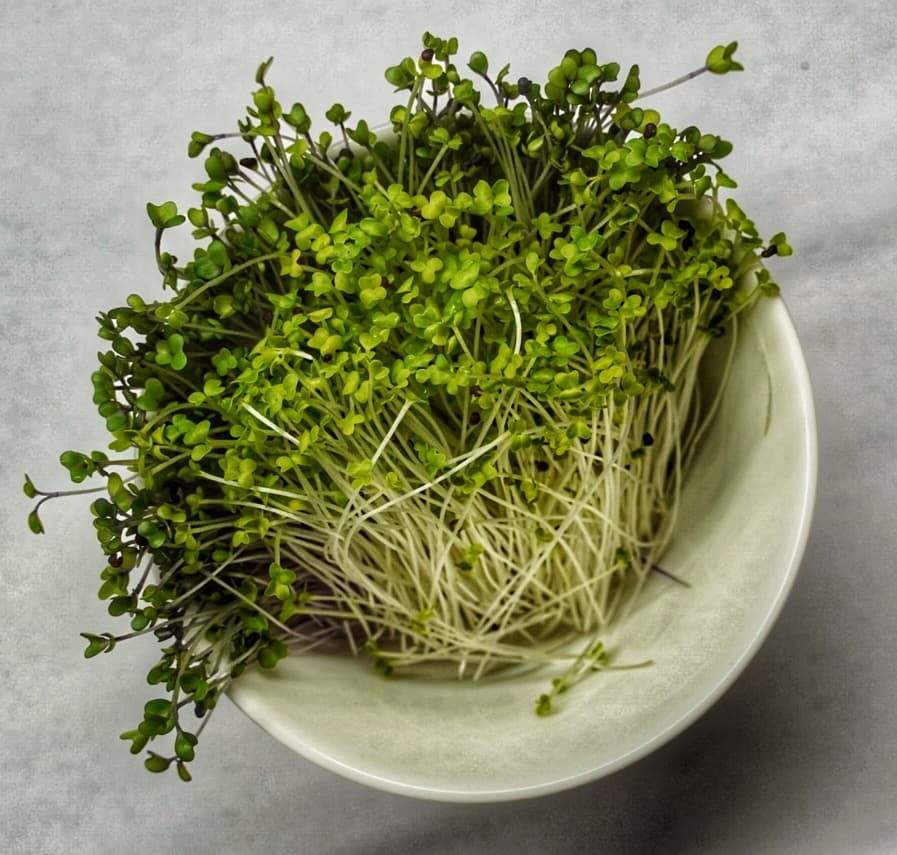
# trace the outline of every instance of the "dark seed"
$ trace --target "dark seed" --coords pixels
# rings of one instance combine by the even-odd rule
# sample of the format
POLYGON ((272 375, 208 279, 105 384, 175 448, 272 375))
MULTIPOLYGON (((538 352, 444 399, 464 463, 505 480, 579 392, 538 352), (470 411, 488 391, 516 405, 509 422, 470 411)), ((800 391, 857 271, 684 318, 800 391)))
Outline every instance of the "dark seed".
POLYGON ((258 162, 256 158, 242 158, 239 162, 241 166, 247 169, 253 170, 257 170, 258 166, 258 162))
POLYGON ((123 556, 119 553, 114 553, 108 557, 108 562, 111 567, 121 567, 123 563, 123 556))
POLYGON ((652 123, 646 124, 643 132, 643 136, 647 139, 653 138, 657 134, 657 129, 656 124, 652 123))
POLYGON ((382 276, 381 279, 380 283, 381 287, 385 288, 389 285, 389 281, 386 276, 382 276))
POLYGON ((549 469, 549 465, 546 461, 542 460, 537 460, 534 465, 537 470, 543 472, 547 471, 549 469))
POLYGON ((426 62, 432 62, 434 55, 434 51, 428 48, 423 50, 421 54, 421 59, 426 62))
POLYGON ((478 398, 481 394, 481 387, 475 384, 470 387, 470 395, 475 398, 478 398))
POLYGON ((473 426, 478 425, 481 421, 481 413, 475 411, 470 414, 469 419, 469 424, 473 426))
POLYGON ((517 82, 518 91, 520 95, 525 97, 530 94, 532 85, 531 80, 525 77, 520 77, 517 82))
POLYGON ((771 245, 763 250, 760 254, 762 258, 768 258, 777 255, 778 251, 778 247, 775 245, 771 245))
POLYGON ((642 441, 643 446, 648 447, 652 446, 654 443, 654 437, 649 433, 647 432, 643 434, 642 441))

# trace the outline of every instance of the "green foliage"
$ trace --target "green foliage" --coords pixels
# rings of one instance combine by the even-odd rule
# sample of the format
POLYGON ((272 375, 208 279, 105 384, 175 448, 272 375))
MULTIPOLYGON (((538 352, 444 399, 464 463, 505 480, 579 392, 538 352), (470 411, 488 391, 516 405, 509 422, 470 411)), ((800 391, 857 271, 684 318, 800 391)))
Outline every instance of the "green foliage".
POLYGON ((184 216, 178 214, 176 203, 170 201, 158 206, 147 202, 146 209, 149 217, 154 226, 158 229, 165 229, 174 227, 183 223, 185 220, 184 216))
POLYGON ((29 513, 27 520, 29 528, 34 534, 44 534, 45 530, 36 508, 29 513))
POLYGON ((37 490, 30 478, 26 473, 25 478, 23 486, 23 491, 25 495, 29 498, 35 498, 37 495, 37 490))
POLYGON ((480 75, 486 75, 488 71, 488 60, 484 53, 480 51, 476 51, 471 56, 468 62, 468 67, 476 73, 480 75))
MULTIPOLYGON (((161 651, 146 680, 167 695, 147 702, 139 726, 121 735, 138 754, 164 736, 174 741, 171 754, 147 753, 146 768, 188 779, 198 737, 222 693, 250 665, 272 668, 295 646, 342 638, 368 654, 385 675, 406 661, 376 642, 403 639, 397 650, 429 656, 451 637, 433 603, 414 602, 402 622, 387 617, 356 576, 343 576, 333 554, 385 538, 388 526, 358 534, 366 517, 438 487, 447 492, 443 511, 434 499, 429 526, 448 533, 444 556, 466 592, 454 608, 467 609, 498 566, 486 542, 466 529, 464 508, 483 496, 516 527, 533 515, 532 549, 551 551, 560 523, 537 515, 563 499, 583 506, 584 480, 605 469, 593 426, 606 423, 627 470, 656 458, 661 482, 672 467, 644 426, 627 435, 623 412, 660 412, 676 386, 661 368, 694 351, 695 337, 716 334, 774 285, 756 257, 791 254, 783 233, 765 247, 752 222, 724 192, 735 184, 717 165, 732 145, 695 127, 675 130, 655 110, 634 106, 641 87, 637 65, 626 73, 588 48, 566 52, 542 84, 491 66, 479 50, 457 67, 458 42, 425 33, 422 52, 386 69, 386 80, 404 96, 389 114, 396 137, 379 137, 338 102, 325 113, 336 132, 317 132, 301 102, 285 110, 267 80, 271 59, 259 65, 252 100, 236 134, 192 133, 187 154, 204 158, 188 217, 197 248, 183 263, 161 249, 162 233, 187 221, 173 202, 147 205, 166 300, 136 296, 98 316, 100 338, 108 342, 90 381, 115 454, 64 451, 60 461, 75 485, 95 476, 103 482, 90 514, 105 558, 98 590, 111 615, 129 620, 129 633, 84 634, 87 658, 111 651, 121 639, 153 633, 161 651), (236 154, 217 147, 229 138, 242 147, 236 154), (567 465, 570 481, 552 480, 567 465), (743 288, 754 270, 755 290, 743 288)), ((585 671, 604 668, 606 656, 599 644, 537 702, 540 716, 585 671)), ((738 69, 733 44, 710 51, 705 69, 718 74, 738 69)), ((507 620, 478 628, 488 651, 514 641, 507 620)), ((23 491, 38 503, 27 519, 32 532, 44 532, 37 510, 47 498, 26 475, 23 491)), ((627 566, 609 546, 611 570, 624 574, 627 566)), ((659 495, 645 514, 662 516, 666 499, 659 495)))
POLYGON ((738 71, 743 70, 743 66, 731 58, 737 48, 737 42, 733 41, 727 45, 720 45, 713 48, 708 54, 705 65, 709 71, 719 74, 723 74, 732 71, 738 71))

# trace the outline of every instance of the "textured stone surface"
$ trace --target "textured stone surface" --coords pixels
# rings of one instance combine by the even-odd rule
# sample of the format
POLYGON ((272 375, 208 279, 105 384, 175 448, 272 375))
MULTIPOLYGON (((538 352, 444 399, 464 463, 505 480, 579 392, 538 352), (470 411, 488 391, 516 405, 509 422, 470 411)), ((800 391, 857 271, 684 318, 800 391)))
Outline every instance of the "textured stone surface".
POLYGON ((0 508, 0 851, 7 853, 239 852, 386 853, 702 852, 877 853, 897 850, 897 671, 893 668, 897 475, 894 216, 897 187, 891 131, 897 103, 897 13, 883 0, 849 11, 841 3, 696 2, 668 11, 660 0, 599 5, 485 0, 450 22, 447 4, 248 2, 8 2, 0 5, 0 351, 0 486, 5 500, 0 508), (383 116, 392 96, 379 71, 415 48, 422 29, 461 36, 462 48, 514 60, 514 69, 538 76, 570 45, 592 44, 607 59, 641 63, 646 87, 700 63, 710 45, 737 38, 747 73, 699 81, 653 100, 673 124, 698 123, 736 142, 728 170, 740 181, 739 200, 766 234, 785 228, 797 254, 775 268, 805 349, 815 387, 820 439, 819 499, 804 567, 778 625, 742 678, 702 720, 657 753, 606 780, 536 802, 471 807, 417 802, 362 788, 288 753, 227 703, 217 712, 191 786, 147 774, 114 737, 134 720, 144 700, 139 677, 154 659, 152 645, 130 645, 101 660, 83 661, 77 632, 108 625, 95 595, 96 549, 79 502, 47 508, 45 538, 28 534, 19 477, 25 467, 39 484, 59 483, 56 458, 63 449, 100 446, 104 440, 90 400, 88 377, 96 357, 94 313, 156 283, 144 206, 147 199, 186 201, 197 167, 183 156, 189 130, 230 127, 246 102, 257 62, 274 53, 273 84, 303 100, 316 117, 335 99, 371 117, 383 116))

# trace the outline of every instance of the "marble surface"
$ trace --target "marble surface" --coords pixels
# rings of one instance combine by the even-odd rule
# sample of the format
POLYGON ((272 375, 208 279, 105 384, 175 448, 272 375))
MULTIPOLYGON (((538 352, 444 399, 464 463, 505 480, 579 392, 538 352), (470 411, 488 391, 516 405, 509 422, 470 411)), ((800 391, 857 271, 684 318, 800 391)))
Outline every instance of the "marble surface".
POLYGON ((897 851, 897 670, 894 666, 897 465, 895 308, 897 184, 892 130, 897 110, 897 12, 883 0, 852 9, 843 3, 699 2, 675 6, 654 0, 597 5, 483 0, 461 15, 445 4, 252 2, 7 2, 0 6, 0 353, 0 686, 0 849, 3 853, 254 852, 348 855, 355 853, 881 853, 897 851), (711 45, 738 38, 745 74, 701 80, 651 100, 676 125, 696 121, 736 143, 728 171, 740 180, 739 200, 765 234, 787 230, 796 256, 774 267, 808 356, 819 418, 820 472, 815 523, 799 580, 770 638, 739 681, 698 723, 653 755, 600 782, 538 801, 476 806, 419 802, 366 789, 294 757, 225 702, 204 737, 192 785, 147 773, 116 739, 142 708, 153 645, 125 645, 112 656, 84 661, 77 632, 109 626, 95 593, 99 560, 84 502, 57 503, 44 513, 48 533, 39 539, 27 532, 20 474, 26 469, 39 485, 61 483, 60 451, 104 444, 88 381, 97 348, 93 316, 131 293, 157 287, 144 202, 171 198, 186 204, 197 167, 183 155, 190 130, 230 127, 246 102, 257 62, 276 55, 271 81, 319 115, 336 99, 374 118, 384 115, 392 96, 380 73, 387 64, 416 50, 423 29, 460 36, 463 49, 511 59, 516 72, 539 76, 571 45, 592 44, 605 59, 641 63, 646 87, 700 64, 711 45))

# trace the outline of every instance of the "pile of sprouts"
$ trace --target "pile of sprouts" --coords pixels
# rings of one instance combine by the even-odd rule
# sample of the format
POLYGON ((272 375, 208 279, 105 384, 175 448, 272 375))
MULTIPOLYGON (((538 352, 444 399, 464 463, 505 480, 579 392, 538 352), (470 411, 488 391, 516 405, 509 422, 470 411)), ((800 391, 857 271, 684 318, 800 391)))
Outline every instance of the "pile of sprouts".
MULTIPOLYGON (((589 670, 612 667, 598 636, 657 571, 674 529, 684 473, 715 403, 699 400, 698 370, 709 341, 734 332, 738 316, 776 287, 758 258, 791 252, 782 233, 765 244, 738 205, 720 194, 736 184, 717 165, 732 145, 693 126, 677 130, 640 105, 639 70, 599 63, 595 50, 569 50, 542 86, 524 76, 511 83, 507 65, 493 76, 481 51, 456 66, 457 41, 424 34, 422 53, 385 71, 402 100, 377 133, 337 103, 326 114, 330 129, 315 133, 303 104, 281 105, 267 79, 270 61, 259 67, 251 105, 234 134, 193 133, 188 153, 205 161, 198 203, 186 212, 197 247, 185 264, 163 249, 165 232, 186 222, 174 203, 148 204, 164 298, 129 297, 126 305, 99 314, 99 336, 109 344, 93 376, 94 400, 112 437, 108 452, 65 452, 61 459, 76 484, 94 475, 104 481, 90 510, 106 560, 99 593, 111 615, 130 619, 129 633, 86 633, 88 656, 110 651, 123 639, 152 633, 162 648, 147 680, 165 693, 148 701, 140 725, 122 735, 137 754, 162 735, 173 735, 173 752, 148 751, 147 769, 175 769, 187 781, 199 732, 224 691, 248 666, 272 667, 290 651, 343 650, 368 657, 378 670, 437 668, 474 680, 500 667, 559 662, 567 669, 537 701, 537 713, 550 712, 552 698, 589 670)), ((737 71, 733 44, 713 49, 701 71, 737 71)), ((26 478, 25 492, 42 503, 52 497, 26 478)), ((35 507, 30 527, 44 530, 35 507)))

